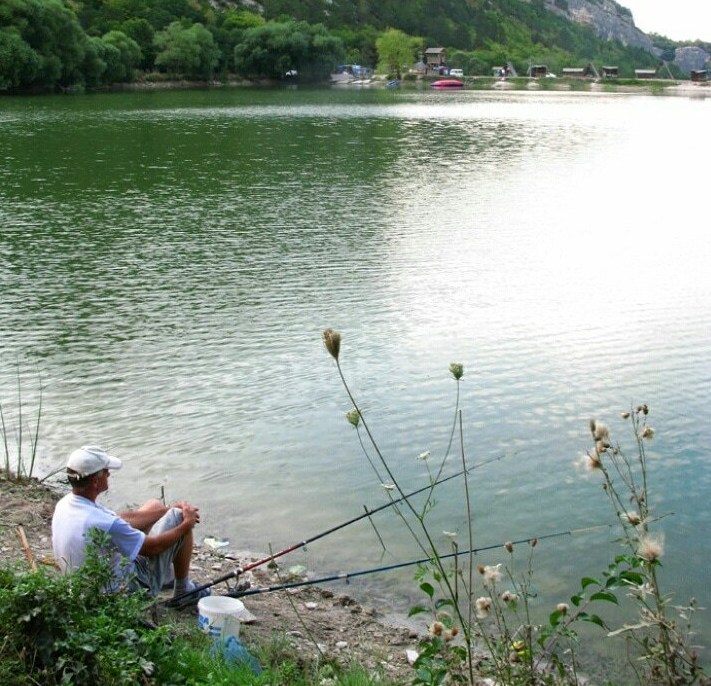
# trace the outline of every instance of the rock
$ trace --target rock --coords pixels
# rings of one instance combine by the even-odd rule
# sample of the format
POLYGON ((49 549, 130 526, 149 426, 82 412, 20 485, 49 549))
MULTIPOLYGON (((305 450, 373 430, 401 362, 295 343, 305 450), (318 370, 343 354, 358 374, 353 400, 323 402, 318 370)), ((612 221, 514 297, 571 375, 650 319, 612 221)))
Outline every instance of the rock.
POLYGON ((312 610, 313 610, 319 607, 318 603, 309 601, 311 602, 307 602, 304 604, 307 609, 312 610))
POLYGON ((348 643, 345 641, 337 641, 335 645, 337 649, 341 650, 346 648, 348 647, 348 643))
POLYGON ((414 665, 415 661, 418 659, 419 655, 417 651, 412 649, 407 649, 405 652, 407 661, 409 665, 414 665))

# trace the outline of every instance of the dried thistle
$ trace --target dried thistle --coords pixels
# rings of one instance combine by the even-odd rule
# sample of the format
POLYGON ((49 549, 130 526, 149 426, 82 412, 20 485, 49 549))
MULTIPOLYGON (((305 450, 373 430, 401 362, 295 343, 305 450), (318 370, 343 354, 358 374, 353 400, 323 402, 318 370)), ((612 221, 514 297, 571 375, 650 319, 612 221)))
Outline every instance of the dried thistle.
POLYGON ((322 336, 324 344, 328 351, 335 360, 338 360, 340 350, 341 334, 329 328, 323 331, 322 336))

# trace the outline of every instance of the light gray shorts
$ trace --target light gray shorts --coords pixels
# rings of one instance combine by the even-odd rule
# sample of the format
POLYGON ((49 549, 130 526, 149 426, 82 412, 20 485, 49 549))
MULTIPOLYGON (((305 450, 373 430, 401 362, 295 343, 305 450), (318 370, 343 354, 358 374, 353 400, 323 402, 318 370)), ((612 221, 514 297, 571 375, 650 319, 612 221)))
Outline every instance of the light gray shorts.
MULTIPOLYGON (((129 586, 131 590, 146 589, 153 596, 157 595, 164 586, 172 580, 173 576, 172 562, 183 543, 185 537, 180 537, 171 547, 156 555, 151 557, 139 555, 134 562, 135 568, 135 577, 129 586)), ((178 508, 171 508, 165 515, 154 524, 148 535, 156 535, 176 527, 182 522, 182 511, 178 508)))

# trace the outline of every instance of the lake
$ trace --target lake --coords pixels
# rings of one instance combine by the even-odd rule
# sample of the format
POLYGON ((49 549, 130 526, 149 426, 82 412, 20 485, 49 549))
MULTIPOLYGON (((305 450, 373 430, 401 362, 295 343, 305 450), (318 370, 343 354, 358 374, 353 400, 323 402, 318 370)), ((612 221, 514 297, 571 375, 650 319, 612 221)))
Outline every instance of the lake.
MULTIPOLYGON (((469 465, 493 459, 470 475, 475 545, 482 546, 616 522, 598 482, 579 475, 574 464, 589 446, 589 417, 605 420, 623 446, 634 447, 623 411, 644 401, 657 434, 649 446, 651 499, 666 537, 663 578, 681 603, 693 595, 709 607, 711 550, 699 535, 711 518, 709 457, 711 389, 711 247, 706 196, 711 99, 620 94, 276 89, 211 90, 0 99, 0 398, 10 429, 16 419, 18 368, 28 425, 43 386, 37 469, 43 473, 62 466, 70 450, 85 443, 100 444, 125 460, 104 499, 115 508, 161 494, 201 504, 200 534, 229 539, 234 549, 279 550, 388 501, 344 414, 352 407, 320 335, 329 326, 343 334, 340 365, 379 445, 404 488, 419 489, 447 450, 458 389, 447 368, 452 361, 465 365, 460 387, 464 451, 469 465)), ((422 556, 390 509, 372 518, 387 551, 366 519, 284 558, 284 564, 305 564, 313 575, 359 570, 422 556)), ((575 593, 581 576, 599 573, 618 551, 615 527, 542 541, 536 549, 537 604, 543 610, 575 593)), ((363 600, 401 610, 420 598, 410 569, 360 577, 348 590, 363 600)), ((450 550, 446 530, 468 545, 462 478, 441 485, 429 522, 442 551, 450 550)), ((443 474, 461 469, 459 428, 443 474)), ((500 549, 476 557, 485 564, 505 561, 500 549)), ((711 638, 711 619, 703 616, 702 635, 711 638)))

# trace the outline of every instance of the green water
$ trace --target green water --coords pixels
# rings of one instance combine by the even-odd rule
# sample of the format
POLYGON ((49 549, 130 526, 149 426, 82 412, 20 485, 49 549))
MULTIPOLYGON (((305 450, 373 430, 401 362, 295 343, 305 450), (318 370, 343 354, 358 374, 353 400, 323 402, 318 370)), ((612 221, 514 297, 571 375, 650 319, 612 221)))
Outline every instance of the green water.
MULTIPOLYGON (((326 326, 343 332, 342 367, 380 443, 406 487, 417 488, 428 478, 419 453, 443 454, 449 439, 456 389, 447 372, 450 361, 465 363, 461 401, 466 452, 471 463, 503 454, 503 459, 476 470, 472 485, 476 543, 483 545, 613 521, 597 485, 581 479, 572 465, 586 447, 588 418, 595 415, 622 432, 620 413, 633 402, 649 402, 657 435, 651 450, 654 495, 667 539, 666 575, 682 597, 694 594, 707 606, 709 549, 698 541, 699 523, 709 521, 709 426, 704 416, 711 400, 710 291, 711 245, 698 189, 711 150, 705 136, 711 101, 587 94, 230 89, 0 100, 0 383, 3 406, 12 418, 16 367, 21 369, 28 405, 37 400, 38 373, 44 386, 39 467, 48 472, 76 445, 98 442, 126 460, 106 500, 117 507, 166 492, 169 499, 187 498, 203 505, 202 534, 229 538, 235 548, 285 547, 384 502, 385 496, 344 416, 350 405, 319 335, 326 326)), ((379 515, 378 528, 389 548, 385 556, 368 522, 349 527, 291 557, 316 572, 348 571, 419 556, 393 516, 379 515)), ((575 592, 578 577, 601 570, 615 550, 613 529, 540 545, 540 606, 575 592)), ((405 607, 415 594, 410 571, 367 577, 350 588, 370 600, 405 607)), ((433 531, 457 531, 464 546, 466 527, 460 480, 442 489, 432 520, 433 531)), ((458 445, 445 474, 459 467, 458 445)))

